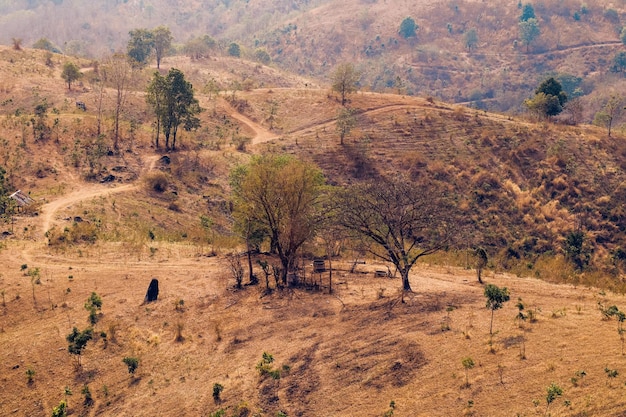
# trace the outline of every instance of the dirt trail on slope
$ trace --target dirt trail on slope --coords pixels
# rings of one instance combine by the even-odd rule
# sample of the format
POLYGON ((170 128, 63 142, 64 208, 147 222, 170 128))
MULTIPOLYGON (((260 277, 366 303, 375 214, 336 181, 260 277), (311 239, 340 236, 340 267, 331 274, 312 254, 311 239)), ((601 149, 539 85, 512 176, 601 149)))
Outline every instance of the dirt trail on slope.
MULTIPOLYGON (((115 186, 100 184, 77 184, 80 188, 58 199, 43 205, 41 209, 42 227, 43 233, 47 232, 58 219, 55 219, 55 214, 62 208, 69 207, 82 201, 104 196, 130 191, 139 188, 138 180, 132 183, 119 186, 115 186)), ((147 168, 142 169, 139 177, 148 171, 154 169, 156 163, 159 157, 158 155, 152 155, 144 158, 144 163, 147 163, 147 168)))
POLYGON ((254 145, 270 141, 278 138, 279 136, 270 131, 259 124, 251 120, 247 117, 229 106, 230 109, 229 116, 235 119, 244 124, 251 129, 254 133, 251 144, 254 145))

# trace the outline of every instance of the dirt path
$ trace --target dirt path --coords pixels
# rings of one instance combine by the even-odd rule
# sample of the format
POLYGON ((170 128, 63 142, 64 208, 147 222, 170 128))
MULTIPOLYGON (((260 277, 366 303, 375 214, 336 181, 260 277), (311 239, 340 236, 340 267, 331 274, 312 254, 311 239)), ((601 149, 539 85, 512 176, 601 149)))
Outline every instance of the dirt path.
POLYGON ((270 141, 278 138, 279 136, 270 131, 259 124, 254 122, 244 115, 236 111, 236 110, 229 106, 230 110, 229 116, 235 119, 249 127, 254 133, 251 144, 254 145, 270 141))
MULTIPOLYGON (((42 229, 44 233, 48 231, 58 219, 55 219, 55 215, 60 209, 70 207, 82 201, 104 196, 130 191, 138 188, 140 184, 136 181, 132 183, 118 186, 99 184, 78 185, 80 188, 58 199, 43 205, 41 209, 42 229)), ((154 169, 156 163, 159 157, 158 155, 151 155, 144 158, 144 167, 139 176, 148 171, 154 169)))

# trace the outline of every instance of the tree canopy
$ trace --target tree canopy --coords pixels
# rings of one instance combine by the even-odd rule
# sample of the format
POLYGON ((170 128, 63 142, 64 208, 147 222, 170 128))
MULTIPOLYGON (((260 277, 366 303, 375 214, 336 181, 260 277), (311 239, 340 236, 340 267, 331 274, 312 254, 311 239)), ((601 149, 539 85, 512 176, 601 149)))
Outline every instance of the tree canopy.
POLYGON ((524 105, 532 112, 540 116, 554 116, 562 112, 564 104, 567 102, 567 95, 563 90, 561 85, 554 77, 550 77, 542 82, 535 91, 535 94, 533 98, 525 100, 524 105))
POLYGON ((129 32, 130 38, 127 45, 127 54, 134 60, 137 65, 141 66, 146 65, 155 45, 154 35, 153 32, 147 29, 134 29, 129 32))
POLYGON ((528 21, 530 19, 536 19, 535 11, 531 3, 527 3, 523 5, 522 9, 522 13, 519 19, 521 23, 522 22, 528 21))
POLYGON ((465 47, 470 51, 473 48, 478 44, 478 37, 477 32, 475 28, 472 28, 466 32, 464 36, 465 47))
POLYGON ((538 22, 534 17, 529 19, 520 21, 519 26, 520 37, 525 46, 528 53, 530 45, 537 38, 540 36, 540 30, 538 22))
POLYGON ((228 54, 231 56, 239 58, 241 55, 241 49, 240 45, 234 42, 230 44, 228 48, 228 54))
POLYGON ((152 30, 152 32, 157 65, 157 69, 161 68, 160 67, 161 60, 165 53, 170 49, 173 37, 169 28, 165 26, 160 26, 152 30))
POLYGON ((332 90, 340 94, 342 106, 346 104, 348 94, 355 92, 357 89, 357 84, 360 78, 360 74, 351 63, 342 63, 337 66, 332 76, 332 90))
POLYGON ((419 28, 415 21, 412 17, 407 17, 400 23, 399 33, 403 38, 407 39, 411 37, 416 37, 416 30, 419 28))
POLYGON ((79 68, 74 63, 70 62, 66 62, 63 67, 62 71, 61 76, 66 82, 68 86, 68 90, 71 91, 71 87, 72 83, 82 77, 83 74, 81 73, 79 68))
POLYGON ((504 303, 510 300, 510 296, 509 291, 506 287, 500 288, 493 284, 487 284, 484 290, 484 294, 486 298, 486 307, 491 310, 490 335, 492 332, 493 317, 495 310, 502 308, 504 303))
POLYGON ((269 237, 272 250, 278 255, 282 266, 281 273, 283 283, 287 283, 287 275, 295 269, 297 251, 305 242, 314 237, 326 217, 321 207, 321 200, 324 181, 321 171, 315 166, 288 156, 263 155, 253 157, 248 164, 237 167, 231 174, 231 183, 233 190, 234 215, 239 228, 259 232, 269 237))
POLYGON ((186 131, 197 129, 200 125, 200 120, 195 116, 202 111, 196 98, 195 98, 192 84, 184 79, 184 74, 179 70, 173 67, 164 78, 156 71, 147 89, 146 101, 152 108, 157 120, 157 130, 156 145, 158 149, 160 129, 162 128, 165 138, 165 148, 175 150, 178 128, 182 125, 186 131))
POLYGON ((371 254, 394 265, 401 274, 403 291, 411 291, 409 272, 419 258, 432 254, 447 247, 451 243, 454 224, 454 210, 450 198, 431 184, 427 185, 412 182, 402 176, 393 178, 384 178, 343 189, 337 194, 337 220, 340 225, 362 238, 371 254))

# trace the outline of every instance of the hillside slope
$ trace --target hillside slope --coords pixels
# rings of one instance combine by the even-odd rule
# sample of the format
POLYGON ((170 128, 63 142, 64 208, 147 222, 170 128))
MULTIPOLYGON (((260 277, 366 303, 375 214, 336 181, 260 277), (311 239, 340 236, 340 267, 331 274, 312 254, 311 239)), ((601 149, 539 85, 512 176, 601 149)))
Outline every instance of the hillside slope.
POLYGON ((25 45, 31 45, 41 37, 48 37, 61 51, 100 58, 112 51, 125 49, 129 30, 141 27, 170 26, 175 39, 174 53, 184 51, 184 44, 195 37, 207 34, 218 39, 218 47, 212 54, 225 54, 230 42, 241 43, 244 57, 254 59, 257 48, 268 52, 275 65, 301 75, 327 80, 337 63, 354 62, 362 72, 361 86, 376 91, 403 91, 412 95, 433 96, 449 102, 460 102, 483 108, 519 112, 523 101, 547 74, 556 74, 575 81, 572 91, 577 88, 586 96, 587 118, 590 122, 598 108, 597 102, 612 91, 616 82, 622 83, 622 68, 613 66, 613 58, 624 49, 619 39, 625 12, 619 5, 606 1, 586 5, 572 0, 551 0, 533 4, 541 34, 526 47, 520 37, 518 26, 522 2, 481 2, 458 0, 451 2, 406 1, 391 7, 384 1, 336 0, 297 1, 235 0, 226 2, 214 0, 177 2, 175 8, 169 1, 155 0, 148 3, 140 0, 87 2, 83 0, 6 2, 0 7, 0 41, 8 45, 12 38, 22 38, 25 45), (419 27, 415 37, 405 39, 397 33, 402 19, 411 16, 419 27), (475 45, 468 50, 465 37, 472 28, 478 36, 475 45), (51 19, 59 24, 47 25, 51 19))

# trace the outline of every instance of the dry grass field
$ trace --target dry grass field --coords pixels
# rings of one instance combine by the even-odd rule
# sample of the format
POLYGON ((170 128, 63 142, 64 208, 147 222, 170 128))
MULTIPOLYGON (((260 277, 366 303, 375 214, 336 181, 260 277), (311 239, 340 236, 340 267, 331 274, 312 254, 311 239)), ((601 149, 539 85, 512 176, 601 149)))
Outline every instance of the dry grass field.
POLYGON ((346 262, 336 264, 333 295, 303 290, 285 290, 265 296, 256 286, 235 292, 222 257, 202 257, 196 249, 177 244, 161 244, 153 257, 146 250, 105 244, 81 249, 80 254, 52 252, 41 240, 10 240, 1 253, 3 302, 0 320, 0 344, 2 373, 1 414, 45 417, 65 396, 65 386, 73 393, 67 397, 72 415, 152 416, 157 415, 209 415, 222 407, 230 415, 276 415, 280 410, 291 416, 381 416, 394 400, 397 416, 504 415, 544 415, 546 388, 554 382, 565 391, 550 407, 551 416, 619 416, 624 410, 625 366, 616 320, 603 320, 597 304, 625 306, 626 298, 594 288, 559 285, 503 274, 489 274, 487 282, 510 288, 512 300, 495 313, 493 338, 489 337, 490 310, 486 309, 483 289, 468 270, 419 264, 411 278, 415 292, 404 304, 398 303, 399 279, 374 278, 375 263, 360 264, 352 275, 346 262), (87 344, 80 369, 68 353, 65 337, 74 325, 83 330, 89 323, 83 305, 93 290, 103 298, 102 314, 94 330, 107 332, 107 342, 98 336, 87 344), (280 379, 263 378, 255 368, 265 351, 275 356, 274 368, 282 370, 280 379), (161 292, 158 302, 141 305, 151 277, 159 278, 161 292), (20 270, 23 264, 40 269, 41 284, 31 285, 30 277, 20 270), (137 373, 130 377, 121 359, 129 355, 140 359, 137 373), (518 298, 533 315, 533 321, 516 321, 518 298), (462 359, 472 357, 476 367, 468 371, 469 387, 466 383, 462 359), (88 385, 95 403, 85 407, 81 388, 88 385), (212 397, 213 383, 225 386, 219 404, 212 397), (32 384, 27 382, 26 370, 35 371, 32 384), (605 369, 618 370, 616 378, 608 378, 605 369), (183 340, 175 340, 179 328, 183 340))

